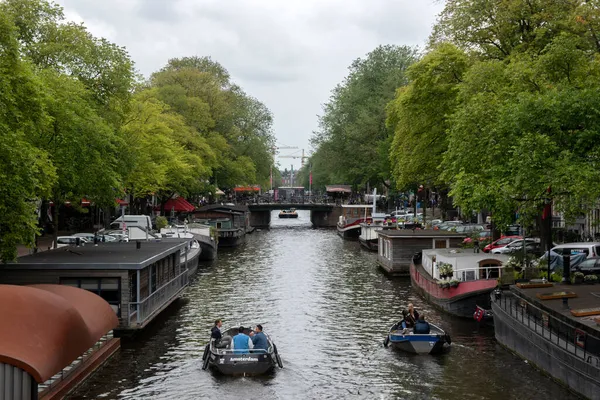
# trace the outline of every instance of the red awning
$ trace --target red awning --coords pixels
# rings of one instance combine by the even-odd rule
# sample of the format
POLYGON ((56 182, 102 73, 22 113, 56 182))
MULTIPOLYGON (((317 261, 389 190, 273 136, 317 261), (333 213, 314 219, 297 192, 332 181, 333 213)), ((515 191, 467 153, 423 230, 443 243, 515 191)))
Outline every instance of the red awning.
POLYGON ((260 186, 247 186, 243 187, 238 187, 234 188, 234 191, 237 192, 256 192, 260 191, 260 186))
POLYGON ((129 205, 128 201, 120 199, 116 199, 117 204, 121 206, 127 206, 129 205))
MULTIPOLYGON (((194 211, 196 207, 183 198, 178 196, 177 198, 173 198, 168 200, 165 205, 165 211, 169 211, 174 209, 175 212, 189 212, 194 211)), ((160 210, 160 206, 155 209, 160 210)))

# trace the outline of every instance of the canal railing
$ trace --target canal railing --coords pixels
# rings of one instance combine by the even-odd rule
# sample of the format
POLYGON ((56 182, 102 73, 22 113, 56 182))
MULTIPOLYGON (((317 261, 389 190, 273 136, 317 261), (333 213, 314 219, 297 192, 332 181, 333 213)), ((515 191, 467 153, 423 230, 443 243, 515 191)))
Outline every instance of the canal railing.
POLYGON ((600 375, 600 338, 555 317, 512 292, 505 291, 500 293, 496 292, 492 295, 492 301, 514 319, 534 333, 571 354, 577 357, 598 370, 599 377, 600 375))
POLYGON ((189 278, 187 269, 184 269, 182 273, 164 285, 159 288, 149 296, 142 301, 129 303, 129 319, 130 325, 135 324, 141 325, 156 312, 180 293, 188 284, 189 278))

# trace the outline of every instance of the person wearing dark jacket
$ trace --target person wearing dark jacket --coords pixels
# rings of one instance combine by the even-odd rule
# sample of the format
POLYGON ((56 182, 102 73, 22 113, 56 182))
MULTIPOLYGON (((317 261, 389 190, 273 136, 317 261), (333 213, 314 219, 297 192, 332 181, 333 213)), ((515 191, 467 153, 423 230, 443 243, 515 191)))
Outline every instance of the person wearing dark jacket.
POLYGON ((414 333, 417 334, 429 334, 430 332, 430 327, 429 323, 424 320, 424 316, 422 314, 417 321, 414 328, 414 333))
POLYGON ((222 325, 222 321, 220 319, 216 319, 214 327, 211 330, 211 339, 215 339, 217 342, 221 340, 222 336, 220 329, 222 325))

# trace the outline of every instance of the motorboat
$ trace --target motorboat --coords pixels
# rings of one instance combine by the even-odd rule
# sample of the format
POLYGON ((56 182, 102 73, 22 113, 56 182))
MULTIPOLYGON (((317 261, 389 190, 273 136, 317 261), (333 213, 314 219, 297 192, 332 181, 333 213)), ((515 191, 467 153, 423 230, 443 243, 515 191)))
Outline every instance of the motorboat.
POLYGON ((411 328, 402 329, 400 320, 390 328, 389 332, 384 341, 384 346, 391 345, 399 349, 410 353, 419 354, 433 354, 440 353, 451 345, 451 338, 443 329, 433 324, 429 323, 430 327, 430 334, 415 334, 411 328))
MULTIPOLYGON (((276 346, 268 334, 266 334, 269 345, 267 350, 260 349, 240 350, 231 349, 231 344, 235 335, 239 332, 238 328, 228 328, 218 342, 213 339, 206 346, 202 357, 203 362, 202 369, 210 368, 226 375, 259 375, 264 374, 272 370, 277 366, 283 368, 282 362, 276 346)), ((244 333, 249 334, 250 329, 245 329, 244 333)))
POLYGON ((292 209, 287 209, 281 210, 279 214, 279 218, 298 218, 298 214, 295 208, 290 208, 292 209))

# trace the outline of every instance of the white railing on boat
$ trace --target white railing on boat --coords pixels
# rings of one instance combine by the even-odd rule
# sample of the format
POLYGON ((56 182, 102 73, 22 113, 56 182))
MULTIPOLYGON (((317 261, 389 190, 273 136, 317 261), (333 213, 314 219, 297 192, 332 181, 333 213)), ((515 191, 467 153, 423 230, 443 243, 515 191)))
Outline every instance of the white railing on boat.
MULTIPOLYGON (((488 280, 492 279, 497 280, 502 274, 503 266, 492 266, 490 267, 462 268, 457 270, 453 270, 453 276, 446 278, 451 280, 453 279, 464 282, 479 280, 488 280)), ((432 273, 429 268, 425 268, 428 273, 434 278, 443 280, 440 276, 439 269, 435 268, 434 267, 435 273, 432 273)))

